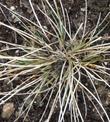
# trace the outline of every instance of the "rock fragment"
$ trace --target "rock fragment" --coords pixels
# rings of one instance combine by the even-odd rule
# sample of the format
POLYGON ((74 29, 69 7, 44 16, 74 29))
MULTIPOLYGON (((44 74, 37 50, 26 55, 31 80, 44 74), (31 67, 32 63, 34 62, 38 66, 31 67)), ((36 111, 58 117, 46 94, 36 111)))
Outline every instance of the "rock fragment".
POLYGON ((8 103, 6 103, 3 105, 2 114, 1 113, 2 118, 8 119, 8 117, 9 119, 14 112, 15 110, 14 104, 10 102, 8 103))

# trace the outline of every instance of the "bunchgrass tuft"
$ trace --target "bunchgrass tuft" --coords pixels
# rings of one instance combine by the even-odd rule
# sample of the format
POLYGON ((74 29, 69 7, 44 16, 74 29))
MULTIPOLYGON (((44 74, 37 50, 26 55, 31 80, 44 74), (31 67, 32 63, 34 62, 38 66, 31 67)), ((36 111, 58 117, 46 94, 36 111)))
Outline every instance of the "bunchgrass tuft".
POLYGON ((89 101, 97 112, 102 121, 104 122, 104 115, 109 122, 110 120, 109 116, 107 113, 102 103, 97 87, 99 84, 104 85, 110 89, 110 86, 106 78, 110 76, 108 71, 110 70, 105 64, 105 62, 109 63, 110 59, 105 55, 109 54, 110 47, 110 43, 107 41, 110 37, 103 37, 99 35, 104 29, 107 25, 100 29, 99 29, 109 15, 109 12, 106 17, 101 21, 101 16, 100 14, 97 22, 96 27, 89 32, 86 32, 87 24, 87 1, 85 0, 85 22, 81 23, 75 34, 72 32, 71 27, 70 21, 67 10, 64 8, 61 0, 57 4, 56 0, 53 0, 53 4, 50 4, 48 0, 41 0, 42 8, 37 6, 39 11, 43 15, 43 19, 48 23, 48 27, 46 28, 44 23, 40 21, 34 8, 31 0, 28 1, 35 17, 37 23, 35 23, 19 14, 11 10, 2 4, 0 3, 1 7, 7 8, 6 9, 19 20, 22 30, 10 25, 0 22, 0 26, 4 26, 12 30, 16 33, 22 37, 22 44, 13 43, 0 40, 0 43, 6 45, 6 48, 0 50, 0 60, 4 60, 0 64, 0 80, 9 79, 8 84, 15 82, 16 78, 21 78, 22 82, 10 91, 2 93, 0 93, 4 96, 0 98, 0 106, 16 95, 25 95, 24 103, 20 109, 18 118, 14 121, 16 121, 23 115, 25 115, 24 120, 25 120, 31 107, 35 100, 39 98, 39 95, 44 95, 42 102, 48 95, 48 101, 43 112, 39 122, 43 121, 46 114, 46 122, 49 122, 53 114, 58 106, 58 122, 63 122, 66 112, 70 112, 70 118, 71 122, 77 122, 81 120, 83 122, 86 117, 88 113, 88 105, 87 101, 89 101), (21 55, 17 56, 8 55, 7 51, 14 50, 12 49, 22 51, 21 55), (79 97, 83 98, 81 102, 84 104, 84 113, 82 113, 79 103, 79 97), (25 108, 26 101, 31 98, 33 98, 29 105, 25 108), (82 36, 80 38, 78 35, 83 28, 82 36), (47 113, 50 103, 51 107, 47 113), (29 91, 23 92, 28 89, 29 91))

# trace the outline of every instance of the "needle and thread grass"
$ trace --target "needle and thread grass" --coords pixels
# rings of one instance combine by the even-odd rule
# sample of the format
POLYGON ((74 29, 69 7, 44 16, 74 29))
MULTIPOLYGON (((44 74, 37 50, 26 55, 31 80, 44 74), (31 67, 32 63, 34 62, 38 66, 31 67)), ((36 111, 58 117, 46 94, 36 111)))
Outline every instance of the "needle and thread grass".
POLYGON ((102 121, 104 122, 104 119, 102 113, 103 112, 107 120, 110 121, 110 118, 102 104, 101 99, 94 82, 101 83, 109 88, 110 86, 105 76, 109 77, 110 75, 107 71, 109 71, 110 69, 104 65, 105 62, 109 63, 110 59, 105 56, 105 54, 109 54, 110 47, 110 43, 107 41, 110 37, 102 37, 98 35, 104 30, 108 23, 104 27, 99 29, 108 17, 110 13, 109 12, 101 22, 101 14, 100 14, 95 28, 89 32, 86 32, 87 24, 87 1, 85 0, 85 21, 81 24, 74 35, 72 31, 69 16, 67 10, 64 8, 61 0, 57 4, 56 0, 53 0, 53 4, 50 4, 48 0, 41 0, 42 8, 37 6, 39 11, 41 13, 51 29, 45 28, 39 19, 36 13, 31 0, 28 1, 37 22, 35 23, 21 15, 11 10, 2 4, 0 2, 1 11, 3 7, 9 11, 13 15, 18 19, 23 29, 23 30, 17 28, 11 25, 8 25, 0 21, 0 26, 3 26, 12 30, 21 36, 23 41, 22 45, 1 40, 0 41, 1 44, 8 45, 8 48, 0 50, 0 59, 5 61, 0 63, 0 81, 7 79, 9 80, 8 84, 15 82, 15 79, 19 77, 23 78, 25 75, 25 78, 21 84, 17 86, 10 91, 2 93, 0 93, 4 96, 0 98, 0 106, 16 95, 27 95, 21 108, 18 116, 15 121, 17 121, 23 115, 25 115, 24 122, 35 100, 39 95, 44 94, 42 101, 48 96, 48 101, 45 107, 45 109, 39 121, 42 122, 52 100, 53 102, 49 111, 47 117, 45 121, 49 122, 57 106, 59 107, 58 122, 63 122, 66 112, 69 111, 70 113, 70 118, 71 122, 77 122, 80 120, 83 122, 87 115, 87 111, 88 105, 86 101, 88 99, 91 103, 95 109, 102 121), (80 91, 83 99, 84 107, 84 117, 79 106, 78 101, 78 97, 80 91), (13 49, 22 51, 22 56, 12 56, 7 54, 7 52, 13 49), (33 98, 29 105, 25 108, 26 101, 31 97, 33 98), (81 38, 77 38, 78 34, 83 27, 83 32, 81 38), (92 85, 92 90, 83 83, 85 82, 92 85), (26 89, 30 89, 27 93, 21 93, 26 89), (83 77, 87 79, 83 81, 83 77), (99 106, 102 111, 100 113, 99 106))

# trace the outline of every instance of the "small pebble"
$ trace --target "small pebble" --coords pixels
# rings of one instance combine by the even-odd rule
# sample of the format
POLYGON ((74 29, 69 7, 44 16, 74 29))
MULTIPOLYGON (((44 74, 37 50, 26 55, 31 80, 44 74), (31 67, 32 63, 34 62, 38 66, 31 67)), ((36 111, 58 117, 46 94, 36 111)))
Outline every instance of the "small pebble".
POLYGON ((14 8, 16 7, 12 6, 10 8, 12 11, 16 9, 14 8))
POLYGON ((1 113, 2 118, 9 119, 12 114, 14 113, 15 109, 14 104, 10 102, 11 103, 7 103, 3 105, 2 114, 1 113))

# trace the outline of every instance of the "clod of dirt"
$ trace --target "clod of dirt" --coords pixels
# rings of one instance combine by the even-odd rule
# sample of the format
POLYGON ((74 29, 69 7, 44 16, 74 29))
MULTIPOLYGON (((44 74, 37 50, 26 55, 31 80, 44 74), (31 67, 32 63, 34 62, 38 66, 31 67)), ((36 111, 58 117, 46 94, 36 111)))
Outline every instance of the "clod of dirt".
POLYGON ((15 109, 14 104, 12 103, 8 103, 4 104, 2 111, 2 115, 1 113, 2 118, 9 119, 7 118, 11 118, 9 117, 14 113, 15 109))

